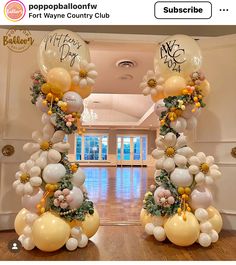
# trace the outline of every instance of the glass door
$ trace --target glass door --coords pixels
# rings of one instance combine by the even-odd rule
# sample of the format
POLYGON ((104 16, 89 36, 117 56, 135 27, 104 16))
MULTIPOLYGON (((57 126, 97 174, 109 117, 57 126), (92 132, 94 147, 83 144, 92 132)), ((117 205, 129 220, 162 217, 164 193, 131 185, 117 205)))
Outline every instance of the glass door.
POLYGON ((147 137, 145 136, 118 136, 117 139, 117 164, 120 165, 141 165, 145 163, 147 156, 147 137))

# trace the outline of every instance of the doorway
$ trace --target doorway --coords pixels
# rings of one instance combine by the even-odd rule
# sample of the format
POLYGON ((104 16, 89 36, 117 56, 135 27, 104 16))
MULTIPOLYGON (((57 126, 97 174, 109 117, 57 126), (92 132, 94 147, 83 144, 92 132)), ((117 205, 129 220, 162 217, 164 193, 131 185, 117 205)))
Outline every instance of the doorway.
POLYGON ((123 166, 130 165, 132 166, 139 165, 143 166, 147 164, 147 135, 132 135, 134 136, 128 135, 121 135, 117 136, 117 151, 116 155, 117 161, 117 165, 123 166))

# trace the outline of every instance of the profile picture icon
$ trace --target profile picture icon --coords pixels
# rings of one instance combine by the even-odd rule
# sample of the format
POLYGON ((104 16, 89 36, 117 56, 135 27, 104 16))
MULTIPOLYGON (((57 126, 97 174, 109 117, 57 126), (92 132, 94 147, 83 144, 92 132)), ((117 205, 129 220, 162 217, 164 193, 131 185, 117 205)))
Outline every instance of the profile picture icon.
POLYGON ((5 4, 4 11, 5 17, 9 20, 13 22, 16 22, 22 20, 26 13, 26 8, 24 4, 21 1, 17 0, 10 0, 5 4))
POLYGON ((21 244, 19 240, 15 239, 13 240, 11 240, 8 244, 8 250, 13 253, 18 253, 21 249, 21 244))

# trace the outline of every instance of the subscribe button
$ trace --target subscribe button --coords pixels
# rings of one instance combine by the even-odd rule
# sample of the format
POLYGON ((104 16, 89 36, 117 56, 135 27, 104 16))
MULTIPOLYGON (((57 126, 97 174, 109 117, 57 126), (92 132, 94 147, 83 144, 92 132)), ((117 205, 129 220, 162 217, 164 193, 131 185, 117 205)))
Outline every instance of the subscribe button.
POLYGON ((155 17, 158 19, 210 19, 212 15, 212 5, 210 2, 206 1, 157 1, 154 6, 155 10, 155 17))

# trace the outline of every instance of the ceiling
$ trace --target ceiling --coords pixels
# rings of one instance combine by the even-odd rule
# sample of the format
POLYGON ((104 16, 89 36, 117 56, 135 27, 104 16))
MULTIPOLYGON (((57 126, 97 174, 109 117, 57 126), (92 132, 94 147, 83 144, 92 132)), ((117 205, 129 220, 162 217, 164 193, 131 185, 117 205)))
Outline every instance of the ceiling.
MULTIPOLYGON (((93 92, 88 99, 88 108, 93 109, 98 115, 98 119, 94 122, 83 125, 96 128, 121 128, 144 129, 155 129, 158 125, 157 117, 154 113, 154 105, 150 98, 142 95, 139 85, 143 77, 148 70, 153 68, 153 62, 157 44, 169 35, 178 34, 180 33, 193 36, 200 40, 199 42, 203 51, 212 48, 212 41, 208 46, 208 42, 203 40, 212 39, 212 37, 232 34, 236 33, 236 26, 63 26, 63 28, 78 32, 83 39, 89 42, 88 44, 91 56, 91 61, 95 63, 99 75, 96 81, 93 92), (134 67, 117 67, 117 62, 122 60, 129 60, 134 61, 134 67)), ((59 26, 26 26, 26 28, 34 31, 38 44, 48 31, 55 30, 59 26)), ((219 42, 219 38, 214 38, 214 41, 219 42)))
POLYGON ((156 115, 153 112, 153 103, 150 97, 146 97, 142 95, 139 85, 144 75, 149 69, 153 69, 153 64, 155 52, 157 47, 156 43, 124 42, 118 41, 114 42, 110 41, 90 41, 89 46, 91 57, 91 61, 94 63, 99 74, 94 87, 93 92, 86 100, 89 109, 93 109, 97 113, 98 119, 91 123, 84 123, 85 126, 100 127, 132 128, 145 129, 154 129, 158 124, 156 115), (128 60, 132 61, 134 65, 131 67, 119 67, 117 63, 128 60))

